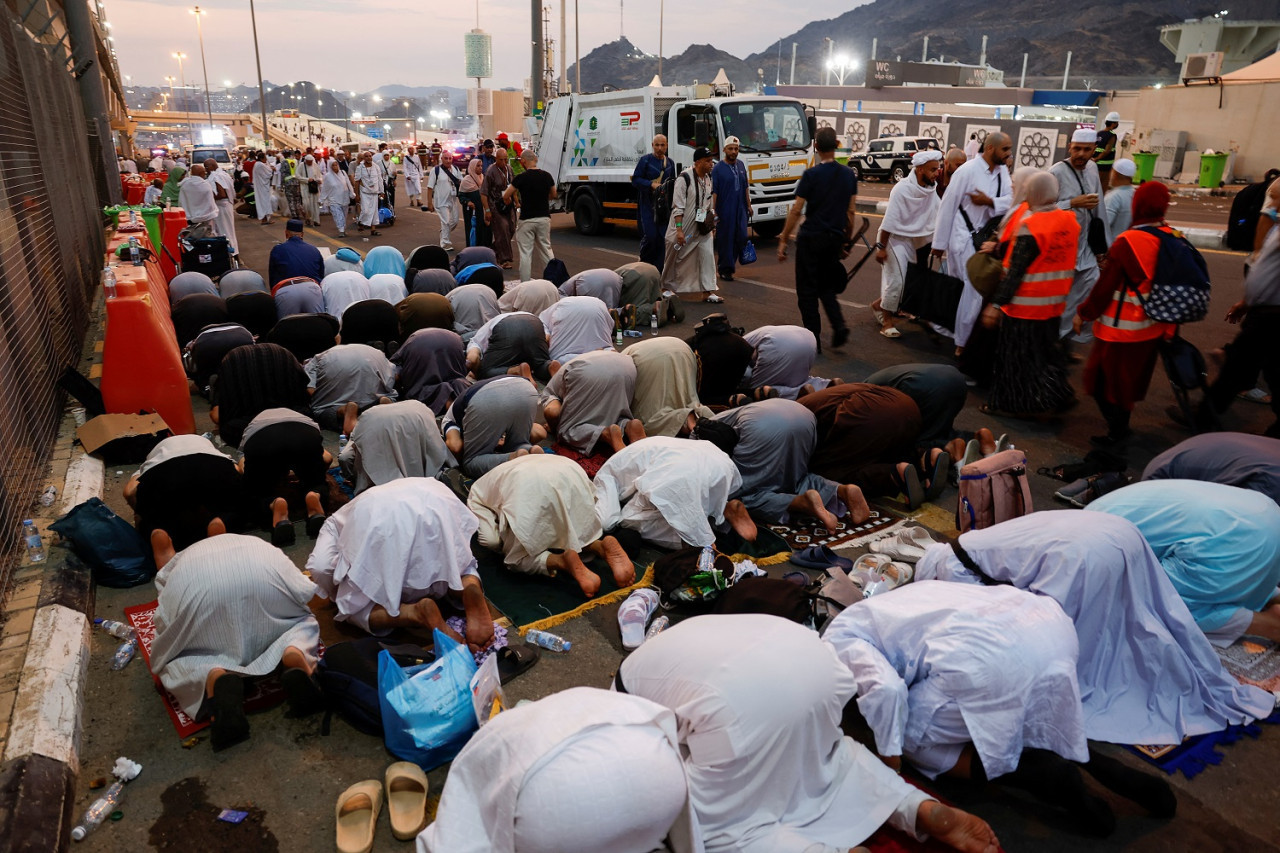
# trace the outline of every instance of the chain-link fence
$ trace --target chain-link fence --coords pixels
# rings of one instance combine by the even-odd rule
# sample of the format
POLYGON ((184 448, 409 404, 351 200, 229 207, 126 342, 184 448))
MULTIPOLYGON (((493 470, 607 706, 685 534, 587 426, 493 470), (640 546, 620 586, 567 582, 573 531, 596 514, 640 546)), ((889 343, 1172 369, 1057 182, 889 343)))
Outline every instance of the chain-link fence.
POLYGON ((7 8, 0 13, 0 599, 7 592, 21 542, 20 523, 29 513, 42 480, 64 401, 56 381, 66 367, 78 363, 104 248, 101 213, 97 209, 99 174, 92 168, 88 132, 75 81, 67 70, 64 58, 54 58, 47 46, 37 44, 7 8))

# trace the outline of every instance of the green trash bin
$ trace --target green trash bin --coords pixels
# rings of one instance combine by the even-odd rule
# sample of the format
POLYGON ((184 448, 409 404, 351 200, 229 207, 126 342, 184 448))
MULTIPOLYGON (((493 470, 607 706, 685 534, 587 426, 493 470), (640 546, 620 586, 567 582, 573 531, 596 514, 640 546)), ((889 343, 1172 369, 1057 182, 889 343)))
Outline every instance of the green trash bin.
POLYGON ((110 228, 117 228, 119 224, 119 216, 120 208, 116 206, 107 206, 102 209, 103 215, 110 219, 110 228))
POLYGON ((163 208, 156 206, 143 206, 140 212, 153 250, 159 255, 161 242, 161 216, 163 212, 163 208))
POLYGON ((1199 186, 1203 188, 1218 188, 1221 183, 1229 155, 1225 153, 1202 154, 1200 161, 1199 186))
POLYGON ((1131 154, 1136 166, 1135 183, 1140 183, 1154 179, 1154 171, 1159 155, 1153 152, 1138 152, 1131 154))

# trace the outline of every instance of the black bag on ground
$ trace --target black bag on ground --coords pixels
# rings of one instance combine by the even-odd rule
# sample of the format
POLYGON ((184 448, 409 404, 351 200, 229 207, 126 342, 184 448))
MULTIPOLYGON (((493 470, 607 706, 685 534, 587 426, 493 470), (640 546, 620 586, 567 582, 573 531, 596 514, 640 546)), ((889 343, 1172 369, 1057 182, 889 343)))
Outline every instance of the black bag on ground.
POLYGON ((190 245, 189 249, 186 244, 180 246, 181 260, 181 271, 186 272, 194 271, 203 273, 216 281, 220 276, 233 268, 231 257, 230 243, 226 237, 188 239, 184 242, 190 245))
POLYGON ((687 547, 658 557, 654 564, 654 583, 659 588, 663 604, 669 606, 682 606, 689 610, 707 612, 711 604, 730 583, 734 570, 732 562, 726 555, 716 554, 713 573, 699 572, 698 561, 702 548, 687 547), (708 574, 718 575, 709 578, 708 574))
POLYGON ((156 573, 151 552, 133 526, 116 514, 96 496, 75 507, 65 515, 50 524, 49 528, 70 542, 76 555, 90 567, 95 583, 112 588, 127 588, 150 582, 156 573))
POLYGON ((807 624, 812 617, 812 600, 805 588, 791 581, 776 578, 753 576, 744 578, 731 586, 716 599, 712 612, 718 614, 737 614, 748 613, 774 615, 802 624, 807 624))
POLYGON ((932 257, 927 265, 909 264, 900 305, 900 311, 949 329, 954 329, 956 315, 964 285, 963 280, 932 269, 932 257))
POLYGON ((387 650, 401 667, 417 665, 435 660, 432 648, 405 644, 401 645, 385 644, 375 637, 366 637, 329 646, 316 669, 316 677, 328 706, 321 729, 323 735, 329 735, 332 714, 336 712, 354 728, 369 735, 380 737, 384 735, 378 684, 378 655, 383 649, 387 650))

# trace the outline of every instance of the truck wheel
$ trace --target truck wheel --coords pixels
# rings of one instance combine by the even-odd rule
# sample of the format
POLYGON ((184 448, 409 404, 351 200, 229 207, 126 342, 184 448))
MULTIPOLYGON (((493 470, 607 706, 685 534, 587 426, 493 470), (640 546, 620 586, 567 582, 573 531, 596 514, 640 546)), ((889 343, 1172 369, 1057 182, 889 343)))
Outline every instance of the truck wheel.
POLYGON ((767 240, 775 238, 779 236, 785 224, 784 220, 772 220, 764 222, 753 223, 752 227, 759 238, 767 240))
POLYGON ((890 176, 893 183, 898 183, 906 177, 908 170, 908 166, 904 163, 898 162, 893 165, 890 176))
POLYGON ((574 205, 573 210, 576 229, 582 234, 589 236, 596 236, 603 233, 603 209, 594 194, 590 192, 579 193, 574 205))

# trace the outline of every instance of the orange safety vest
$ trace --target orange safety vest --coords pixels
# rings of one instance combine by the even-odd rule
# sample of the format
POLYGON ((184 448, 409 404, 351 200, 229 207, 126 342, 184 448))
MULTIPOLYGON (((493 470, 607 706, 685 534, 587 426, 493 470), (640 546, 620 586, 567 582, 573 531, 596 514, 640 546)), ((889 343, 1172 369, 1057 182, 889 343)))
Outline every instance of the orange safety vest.
MULTIPOLYGON (((1107 308, 1094 324, 1094 334, 1098 339, 1120 343, 1144 341, 1164 337, 1174 328, 1173 324, 1162 323, 1149 319, 1141 302, 1149 295, 1156 267, 1161 238, 1143 229, 1130 229, 1119 235, 1115 241, 1126 241, 1142 269, 1144 279, 1134 288, 1131 284, 1115 291, 1107 308)), ((1171 233, 1170 227, 1162 226, 1160 230, 1171 233)))
MULTIPOLYGON (((1021 319, 1040 320, 1061 316, 1065 309, 1068 294, 1074 278, 1080 227, 1073 212, 1060 210, 1033 212, 1019 224, 1025 226, 1037 243, 1039 254, 1027 269, 1011 301, 999 308, 1008 316, 1021 319)), ((1012 252, 1012 242, 1004 263, 1007 271, 1012 252)))

